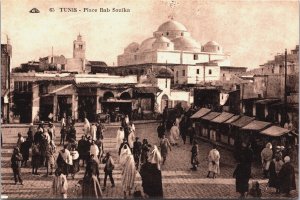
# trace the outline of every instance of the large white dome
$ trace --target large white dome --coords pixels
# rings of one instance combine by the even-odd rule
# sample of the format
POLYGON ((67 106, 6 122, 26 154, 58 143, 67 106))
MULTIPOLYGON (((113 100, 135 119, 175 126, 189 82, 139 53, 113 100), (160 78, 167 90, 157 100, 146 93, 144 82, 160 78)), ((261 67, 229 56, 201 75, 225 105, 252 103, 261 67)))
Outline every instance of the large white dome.
POLYGON ((174 20, 170 20, 164 23, 159 26, 158 31, 164 32, 167 31, 187 31, 186 27, 182 24, 174 20))

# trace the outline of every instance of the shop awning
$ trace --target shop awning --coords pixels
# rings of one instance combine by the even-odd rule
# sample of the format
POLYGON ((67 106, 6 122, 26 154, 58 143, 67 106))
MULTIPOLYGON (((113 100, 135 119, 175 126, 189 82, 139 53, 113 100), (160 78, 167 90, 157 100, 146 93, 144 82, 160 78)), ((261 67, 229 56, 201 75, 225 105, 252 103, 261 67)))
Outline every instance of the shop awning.
POLYGON ((211 120, 215 118, 221 114, 222 113, 216 112, 210 112, 210 113, 200 118, 206 120, 211 120))
POLYGON ((248 124, 255 119, 253 118, 255 117, 243 116, 242 117, 230 124, 232 125, 240 128, 247 125, 248 124))
POLYGON ((241 128, 244 130, 257 130, 255 131, 261 130, 267 127, 272 123, 268 122, 267 122, 255 120, 251 122, 250 123, 243 127, 241 128))
POLYGON ((290 132, 290 130, 277 126, 272 126, 260 132, 262 134, 274 137, 278 137, 290 132))
POLYGON ((221 114, 212 120, 212 122, 221 123, 227 120, 233 116, 234 116, 234 114, 225 112, 222 112, 221 114))
POLYGON ((239 115, 235 115, 229 119, 223 123, 229 124, 237 120, 242 116, 239 115))
POLYGON ((190 118, 196 119, 201 117, 205 115, 211 111, 210 109, 205 108, 201 108, 201 109, 191 116, 190 118))

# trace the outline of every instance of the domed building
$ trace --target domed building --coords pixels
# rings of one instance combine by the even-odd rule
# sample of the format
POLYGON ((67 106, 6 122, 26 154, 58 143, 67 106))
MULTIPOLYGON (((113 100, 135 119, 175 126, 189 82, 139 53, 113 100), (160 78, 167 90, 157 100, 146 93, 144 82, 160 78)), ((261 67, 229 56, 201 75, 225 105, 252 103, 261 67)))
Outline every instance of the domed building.
POLYGON ((118 56, 118 66, 147 65, 147 66, 152 65, 155 69, 155 65, 168 64, 172 69, 176 65, 193 65, 213 61, 221 65, 230 65, 229 56, 228 54, 224 54, 222 48, 218 43, 211 41, 202 46, 199 41, 192 37, 191 33, 188 30, 185 25, 173 19, 171 19, 158 26, 157 30, 153 32, 153 36, 146 39, 139 44, 135 42, 130 44, 124 49, 124 53, 118 56))

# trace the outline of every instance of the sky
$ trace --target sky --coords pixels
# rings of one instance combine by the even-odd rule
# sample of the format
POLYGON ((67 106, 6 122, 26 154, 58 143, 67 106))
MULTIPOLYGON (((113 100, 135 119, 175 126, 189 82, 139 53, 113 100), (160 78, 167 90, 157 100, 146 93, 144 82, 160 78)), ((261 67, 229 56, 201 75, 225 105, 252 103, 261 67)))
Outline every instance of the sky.
POLYGON ((13 49, 12 58, 12 67, 18 66, 22 63, 51 55, 53 45, 54 55, 63 55, 70 59, 73 54, 72 48, 73 42, 80 32, 86 42, 86 59, 91 60, 105 61, 110 66, 117 65, 117 56, 123 53, 125 47, 132 42, 136 42, 140 44, 143 40, 152 36, 154 31, 171 16, 177 21, 185 25, 193 38, 202 45, 211 40, 218 42, 223 48, 224 53, 229 53, 232 66, 255 68, 271 59, 278 53, 283 53, 285 49, 292 50, 299 42, 299 8, 298 1, 256 1, 252 0, 247 1, 209 0, 205 1, 195 0, 93 0, 48 0, 44 1, 38 0, 1 0, 1 43, 6 43, 7 34, 13 49), (123 8, 130 9, 130 12, 99 12, 100 8, 123 8), (59 8, 76 8, 78 12, 61 12, 59 8), (83 8, 97 9, 98 12, 83 12, 83 8), (28 13, 33 8, 39 9, 40 13, 28 13), (54 8, 54 12, 50 12, 50 8, 54 8))

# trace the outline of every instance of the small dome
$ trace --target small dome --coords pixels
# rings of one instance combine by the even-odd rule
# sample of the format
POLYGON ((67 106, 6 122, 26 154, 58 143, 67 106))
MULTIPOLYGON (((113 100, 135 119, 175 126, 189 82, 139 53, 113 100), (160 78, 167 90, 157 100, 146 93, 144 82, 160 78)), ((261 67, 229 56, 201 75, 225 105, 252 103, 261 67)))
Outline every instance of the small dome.
POLYGON ((166 22, 159 26, 158 31, 162 32, 169 31, 187 31, 186 27, 182 24, 174 20, 170 20, 166 22))
POLYGON ((124 50, 125 53, 134 53, 138 51, 139 49, 139 44, 135 42, 133 42, 129 44, 124 50))
POLYGON ((152 49, 161 50, 174 50, 174 44, 167 38, 163 36, 158 37, 154 42, 152 46, 154 48, 152 49))
POLYGON ((153 42, 156 43, 170 43, 171 41, 167 38, 163 36, 162 36, 158 38, 153 42))
POLYGON ((177 50, 195 51, 201 51, 201 46, 197 41, 190 37, 183 37, 185 36, 176 38, 173 40, 172 41, 174 44, 174 49, 177 50))
POLYGON ((203 51, 205 52, 209 52, 220 53, 222 52, 222 48, 221 47, 217 42, 213 41, 210 41, 206 43, 203 47, 203 51))
POLYGON ((152 50, 152 46, 154 42, 156 39, 157 38, 152 37, 151 38, 145 39, 141 44, 139 48, 139 51, 143 52, 145 51, 152 50))

